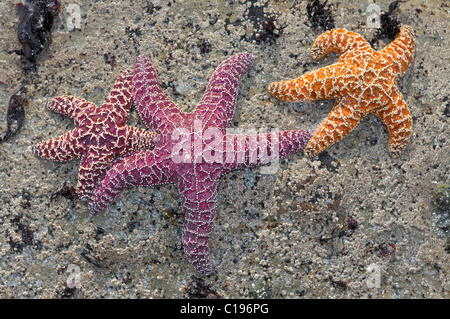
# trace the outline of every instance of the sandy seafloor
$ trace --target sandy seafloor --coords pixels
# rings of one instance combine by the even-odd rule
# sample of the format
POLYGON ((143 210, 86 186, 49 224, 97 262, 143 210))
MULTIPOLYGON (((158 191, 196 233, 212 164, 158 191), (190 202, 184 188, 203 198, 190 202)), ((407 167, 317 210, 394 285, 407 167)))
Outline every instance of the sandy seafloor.
MULTIPOLYGON (((317 62, 312 60, 309 49, 322 30, 313 31, 307 22, 305 1, 133 1, 61 1, 78 4, 81 10, 81 28, 69 31, 67 25, 68 12, 64 8, 56 19, 51 43, 40 59, 37 73, 29 76, 25 124, 15 137, 0 145, 0 298, 180 298, 196 296, 194 276, 199 276, 184 256, 181 241, 183 218, 176 188, 172 186, 142 187, 125 190, 105 212, 97 216, 90 215, 85 202, 56 195, 64 186, 76 186, 80 160, 58 163, 35 157, 30 147, 37 142, 59 136, 74 127, 73 121, 45 109, 46 102, 53 97, 66 94, 78 96, 101 105, 117 77, 141 54, 149 56, 158 70, 160 82, 168 95, 185 111, 193 109, 202 96, 213 70, 225 59, 238 52, 251 52, 257 56, 256 63, 242 79, 232 127, 241 128, 315 129, 333 106, 332 100, 306 103, 284 103, 270 97, 266 89, 270 82, 294 77, 336 61, 332 54, 317 62), (285 26, 283 34, 271 44, 254 42, 254 36, 262 22, 255 19, 258 12, 266 17, 276 16, 278 25, 285 26), (68 289, 67 283, 69 278, 79 278, 78 289, 68 289)), ((449 207, 436 204, 436 197, 450 196, 445 188, 450 182, 450 143, 449 116, 450 2, 437 0, 421 1, 415 0, 401 3, 396 14, 401 22, 414 28, 416 35, 415 59, 398 84, 413 116, 413 133, 408 147, 398 160, 390 158, 387 151, 387 130, 379 119, 368 115, 348 137, 311 161, 298 153, 281 161, 279 170, 274 175, 263 175, 258 168, 235 171, 223 177, 219 183, 216 221, 210 244, 215 271, 204 282, 208 297, 235 298, 449 298, 449 207), (354 233, 341 232, 342 225, 350 216, 359 223, 354 233), (367 284, 374 274, 368 271, 369 266, 380 271, 379 284, 367 284)), ((1 132, 6 130, 6 109, 9 99, 24 78, 19 56, 7 52, 19 48, 16 33, 18 18, 14 8, 16 1, 2 0, 0 4, 0 70, 1 132)), ((336 27, 347 28, 372 40, 375 30, 367 27, 367 1, 330 0, 336 27)), ((134 108, 127 123, 144 128, 134 108)), ((390 1, 376 1, 382 11, 387 11, 390 1)), ((388 42, 378 41, 378 50, 388 42)))

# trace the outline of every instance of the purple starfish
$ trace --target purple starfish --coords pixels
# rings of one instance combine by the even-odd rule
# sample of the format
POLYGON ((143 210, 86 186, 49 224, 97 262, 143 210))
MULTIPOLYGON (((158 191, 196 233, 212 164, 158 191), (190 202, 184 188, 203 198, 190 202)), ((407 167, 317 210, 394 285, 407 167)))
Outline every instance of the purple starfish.
POLYGON ((107 99, 100 108, 82 98, 71 96, 62 96, 56 97, 49 102, 47 106, 52 111, 68 116, 75 121, 76 128, 57 138, 41 142, 33 147, 33 151, 37 156, 56 161, 68 161, 82 156, 80 168, 77 193, 81 199, 89 199, 99 178, 105 173, 107 168, 113 161, 115 157, 150 148, 154 145, 158 134, 126 125, 132 102, 132 91, 131 84, 133 76, 132 70, 125 70, 117 79, 107 99))
POLYGON ((136 59, 133 92, 138 111, 147 126, 161 135, 160 139, 154 150, 141 151, 119 159, 114 163, 99 183, 92 197, 90 209, 93 214, 101 213, 125 187, 143 185, 155 185, 169 183, 176 185, 180 193, 181 203, 185 216, 183 231, 183 246, 188 259, 201 275, 208 275, 212 270, 209 247, 209 239, 213 226, 216 211, 217 185, 220 177, 230 171, 268 163, 303 149, 312 135, 306 130, 296 130, 254 135, 235 135, 227 133, 226 129, 233 116, 240 78, 250 68, 254 61, 254 56, 247 53, 233 56, 222 63, 213 74, 203 99, 192 113, 185 113, 166 97, 158 83, 155 69, 146 57, 140 56, 136 59))

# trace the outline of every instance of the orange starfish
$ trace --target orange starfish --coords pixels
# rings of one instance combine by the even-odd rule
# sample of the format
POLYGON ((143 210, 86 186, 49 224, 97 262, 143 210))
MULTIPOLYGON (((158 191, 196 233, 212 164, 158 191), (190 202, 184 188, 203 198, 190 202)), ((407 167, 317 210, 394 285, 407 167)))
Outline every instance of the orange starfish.
POLYGON ((395 158, 401 154, 408 144, 411 133, 412 119, 406 103, 396 85, 398 78, 402 76, 413 60, 414 48, 414 37, 412 28, 408 26, 403 26, 394 41, 380 51, 373 50, 370 45, 361 35, 342 29, 335 29, 325 32, 317 38, 311 50, 312 57, 317 60, 331 52, 336 52, 340 55, 337 63, 309 72, 296 79, 286 81, 271 83, 268 88, 269 92, 274 96, 283 101, 308 101, 324 99, 335 99, 334 107, 315 132, 305 149, 305 156, 312 158, 330 146, 339 141, 352 131, 363 117, 369 113, 377 115, 387 127, 389 134, 389 154, 395 158))

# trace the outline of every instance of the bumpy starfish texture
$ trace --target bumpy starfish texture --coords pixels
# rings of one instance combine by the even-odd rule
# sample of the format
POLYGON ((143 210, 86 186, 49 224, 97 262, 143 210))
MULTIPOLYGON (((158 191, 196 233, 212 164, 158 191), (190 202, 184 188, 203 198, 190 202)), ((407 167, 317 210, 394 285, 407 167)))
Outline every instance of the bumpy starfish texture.
POLYGON ((37 156, 56 161, 66 161, 82 157, 79 173, 77 192, 80 199, 89 199, 99 178, 105 173, 106 169, 116 157, 141 150, 150 148, 155 145, 157 137, 156 133, 126 125, 132 101, 131 83, 134 73, 130 70, 126 70, 118 78, 107 99, 100 108, 90 102, 78 97, 70 96, 62 96, 52 99, 46 106, 51 110, 69 117, 74 120, 77 127, 58 138, 45 141, 34 146, 33 151, 37 156))
POLYGON ((395 40, 380 51, 374 51, 369 44, 361 35, 342 29, 335 29, 325 32, 317 38, 311 50, 313 58, 317 60, 331 52, 339 53, 339 58, 337 63, 309 72, 296 79, 286 81, 271 83, 268 88, 269 92, 274 96, 283 101, 308 101, 324 99, 335 99, 334 107, 326 118, 317 129, 305 149, 305 156, 312 158, 330 146, 339 141, 352 131, 364 116, 369 113, 373 114, 379 117, 387 127, 389 134, 388 150, 391 156, 395 158, 399 156, 407 146, 410 138, 412 121, 410 113, 401 93, 396 86, 397 81, 407 69, 413 60, 414 48, 414 37, 412 28, 408 26, 403 26, 395 40))
POLYGON ((139 56, 135 63, 135 75, 133 81, 133 93, 139 114, 148 127, 160 134, 160 140, 153 150, 146 150, 118 159, 99 182, 91 200, 90 207, 92 213, 97 214, 104 210, 124 188, 141 185, 175 184, 179 191, 181 204, 185 217, 182 236, 184 249, 188 259, 201 275, 208 275, 212 269, 209 246, 209 240, 216 212, 217 186, 219 178, 232 170, 265 164, 286 156, 294 152, 302 150, 311 136, 310 131, 296 130, 262 134, 236 135, 228 133, 226 129, 233 116, 240 78, 253 65, 254 57, 250 54, 238 54, 224 61, 213 74, 202 100, 193 112, 187 113, 180 110, 164 93, 158 83, 156 72, 150 61, 145 56, 139 56))

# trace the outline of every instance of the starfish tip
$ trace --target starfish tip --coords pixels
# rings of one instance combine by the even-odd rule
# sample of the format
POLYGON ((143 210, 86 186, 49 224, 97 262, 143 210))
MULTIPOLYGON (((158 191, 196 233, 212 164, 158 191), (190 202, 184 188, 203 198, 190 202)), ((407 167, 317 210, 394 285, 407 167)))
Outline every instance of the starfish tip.
POLYGON ((255 55, 254 55, 251 53, 244 53, 242 54, 244 58, 252 64, 253 64, 256 58, 255 55))

